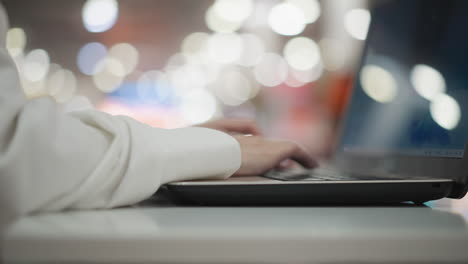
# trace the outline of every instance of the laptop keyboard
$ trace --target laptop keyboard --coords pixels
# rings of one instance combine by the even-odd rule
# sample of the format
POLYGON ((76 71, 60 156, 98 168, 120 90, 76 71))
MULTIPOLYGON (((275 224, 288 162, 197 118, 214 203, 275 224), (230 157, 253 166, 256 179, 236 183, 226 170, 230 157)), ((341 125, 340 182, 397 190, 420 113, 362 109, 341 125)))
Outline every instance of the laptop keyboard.
POLYGON ((346 173, 337 170, 332 168, 316 168, 311 170, 304 169, 278 170, 272 170, 263 175, 263 177, 276 180, 285 181, 345 181, 380 180, 401 180, 404 178, 390 178, 373 176, 363 175, 358 175, 346 173))

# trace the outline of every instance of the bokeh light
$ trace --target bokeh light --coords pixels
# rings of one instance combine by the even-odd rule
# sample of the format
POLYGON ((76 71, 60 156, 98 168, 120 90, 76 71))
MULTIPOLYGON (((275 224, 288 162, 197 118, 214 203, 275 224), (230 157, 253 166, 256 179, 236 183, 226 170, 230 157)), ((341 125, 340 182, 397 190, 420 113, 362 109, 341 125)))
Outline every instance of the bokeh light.
POLYGON ((97 65, 97 69, 99 69, 104 70, 111 74, 118 77, 122 77, 122 78, 126 76, 126 70, 124 64, 119 60, 113 57, 109 56, 99 61, 97 65))
POLYGON ((303 11, 296 6, 292 4, 286 2, 277 5, 272 8, 269 14, 268 18, 268 22, 272 30, 280 35, 291 36, 299 34, 304 30, 306 22, 303 11))
POLYGON ((242 42, 242 51, 238 60, 237 63, 242 66, 248 67, 253 66, 259 63, 265 53, 265 45, 263 41, 257 36, 253 34, 245 33, 247 34, 241 34, 242 42))
POLYGON ((213 118, 217 111, 217 103, 215 98, 212 94, 205 90, 200 89, 187 93, 183 96, 181 104, 179 108, 181 114, 184 119, 190 124, 196 124, 205 122, 213 118))
POLYGON ((321 62, 320 50, 316 42, 309 38, 303 37, 297 37, 288 41, 284 49, 284 56, 289 65, 295 69, 303 71, 309 70, 313 68, 321 62))
POLYGON ((254 75, 257 82, 265 86, 269 87, 273 87, 278 85, 285 81, 288 75, 288 67, 287 63, 284 58, 277 54, 273 53, 267 53, 262 59, 259 64, 255 66, 254 71, 254 75))
POLYGON ((305 85, 305 83, 298 80, 297 80, 291 73, 285 81, 285 84, 290 87, 300 87, 304 85, 305 85))
POLYGON ((106 31, 113 27, 117 20, 118 16, 118 4, 116 0, 87 0, 84 5, 82 11, 82 17, 84 26, 88 31, 93 33, 102 32, 106 31))
POLYGON ((434 68, 427 65, 419 64, 413 67, 411 72, 411 76, 410 80, 416 91, 419 95, 426 99, 430 101, 434 99, 438 95, 446 92, 446 83, 444 78, 442 74, 434 68))
POLYGON ((127 75, 133 72, 136 68, 139 62, 139 55, 138 51, 132 44, 126 43, 118 43, 110 48, 108 56, 120 62, 123 68, 124 75, 127 75))
POLYGON ((51 73, 47 81, 47 89, 49 94, 54 97, 57 102, 63 103, 67 102, 72 99, 76 91, 77 87, 77 81, 74 73, 69 70, 63 69, 58 69, 51 73))
POLYGON ((208 82, 207 74, 201 68, 196 65, 191 64, 187 64, 177 68, 173 68, 173 69, 167 72, 170 83, 173 88, 177 94, 181 95, 188 92, 193 90, 205 88, 208 82))
POLYGON ((371 16, 369 11, 365 9, 352 9, 345 14, 344 23, 345 28, 350 35, 355 38, 359 40, 365 40, 367 36, 368 31, 371 20, 371 16))
POLYGON ((241 23, 250 16, 252 12, 253 6, 252 0, 216 0, 213 6, 213 11, 217 16, 222 18, 225 20, 232 22, 237 22, 241 23))
POLYGON ((222 73, 219 78, 215 83, 215 94, 224 104, 233 106, 242 104, 251 98, 254 88, 250 80, 240 71, 235 69, 231 69, 222 73))
POLYGON ((22 28, 12 28, 8 30, 6 38, 6 47, 9 53, 12 57, 16 57, 23 54, 27 42, 27 38, 25 32, 22 28))
POLYGON ((79 50, 77 57, 77 65, 80 71, 84 74, 89 75, 93 75, 99 72, 101 69, 98 68, 99 62, 106 58, 107 54, 107 48, 102 44, 97 42, 93 42, 85 45, 79 50))
POLYGON ((369 97, 378 102, 383 103, 388 103, 393 101, 397 95, 398 89, 396 80, 391 73, 387 70, 379 66, 375 65, 367 65, 362 68, 360 78, 362 87, 364 91, 369 97))
POLYGON ((241 28, 243 22, 239 21, 233 21, 227 20, 220 16, 215 12, 214 7, 210 7, 207 11, 205 15, 205 22, 208 28, 214 32, 221 33, 231 33, 236 31, 241 28))
POLYGON ((181 50, 183 54, 188 55, 197 55, 205 51, 207 44, 208 40, 210 36, 208 33, 200 32, 194 32, 185 37, 184 39, 181 46, 181 50))
POLYGON ((45 79, 42 79, 38 81, 32 82, 24 78, 21 78, 21 83, 25 96, 30 99, 44 96, 48 94, 46 88, 45 79))
POLYGON ((23 66, 22 70, 24 78, 28 81, 32 82, 36 82, 42 80, 47 74, 49 69, 50 63, 50 59, 48 54, 45 50, 41 49, 36 49, 29 52, 25 57, 23 66))
POLYGON ((243 49, 243 45, 241 37, 237 34, 233 33, 232 34, 224 33, 219 33, 212 35, 208 41, 208 52, 211 59, 216 62, 225 64, 234 62, 240 58, 243 49))
POLYGON ((302 10, 305 18, 305 22, 311 24, 309 23, 313 23, 320 17, 321 13, 321 8, 320 3, 316 0, 288 0, 286 1, 296 6, 301 10, 302 10))
POLYGON ((103 70, 98 71, 93 77, 93 81, 95 85, 99 90, 103 92, 108 93, 115 91, 122 84, 124 77, 123 75, 124 69, 123 67, 118 61, 107 58, 105 58, 98 63, 98 67, 103 70))
MULTIPOLYGON (((323 68, 322 64, 317 64, 317 65, 310 69, 306 70, 299 70, 292 68, 289 69, 290 77, 294 78, 297 82, 304 84, 316 81, 322 76, 323 72, 323 68)), ((290 82, 288 83, 291 83, 291 79, 290 82)))
POLYGON ((221 64, 214 62, 209 59, 209 56, 204 56, 202 57, 198 57, 195 59, 190 61, 189 65, 193 66, 191 67, 196 67, 204 76, 206 83, 210 83, 214 81, 218 78, 220 71, 226 66, 221 64))
POLYGON ((65 70, 59 68, 52 71, 51 72, 47 81, 47 85, 48 93, 53 96, 57 94, 64 88, 65 82, 65 70))
POLYGON ((446 94, 437 94, 433 99, 430 106, 430 112, 432 117, 434 121, 444 129, 451 130, 457 127, 461 118, 461 110, 459 105, 457 101, 452 97, 446 94))

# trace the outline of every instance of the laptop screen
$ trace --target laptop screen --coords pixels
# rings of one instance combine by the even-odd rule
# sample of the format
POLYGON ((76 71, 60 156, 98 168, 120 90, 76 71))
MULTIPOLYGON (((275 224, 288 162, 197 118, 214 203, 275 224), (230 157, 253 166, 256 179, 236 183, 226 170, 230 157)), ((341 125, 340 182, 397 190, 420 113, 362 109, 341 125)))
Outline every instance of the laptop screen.
POLYGON ((353 152, 406 154, 424 156, 462 158, 465 145, 468 141, 468 1, 464 0, 388 0, 379 2, 372 12, 372 20, 362 65, 357 77, 347 114, 340 146, 341 151, 353 152))

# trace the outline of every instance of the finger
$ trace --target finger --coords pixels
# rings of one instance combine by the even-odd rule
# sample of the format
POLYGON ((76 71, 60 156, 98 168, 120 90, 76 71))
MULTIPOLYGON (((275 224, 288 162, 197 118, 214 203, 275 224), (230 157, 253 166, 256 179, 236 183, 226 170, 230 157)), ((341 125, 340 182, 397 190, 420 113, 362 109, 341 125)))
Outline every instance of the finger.
POLYGON ((235 132, 245 134, 257 135, 255 136, 261 135, 261 133, 259 127, 253 122, 249 120, 246 120, 239 119, 235 120, 228 120, 226 123, 225 128, 230 132, 235 132))
POLYGON ((302 148, 296 145, 293 151, 290 155, 290 158, 295 161, 307 168, 314 168, 318 166, 316 159, 305 150, 302 148))
POLYGON ((295 164, 293 160, 287 159, 289 160, 284 160, 279 163, 276 167, 275 169, 280 170, 286 170, 291 169, 293 168, 295 164))
POLYGON ((238 132, 241 132, 245 134, 249 134, 256 135, 256 136, 261 135, 260 129, 259 128, 255 122, 248 120, 239 120, 237 124, 240 131, 238 132))

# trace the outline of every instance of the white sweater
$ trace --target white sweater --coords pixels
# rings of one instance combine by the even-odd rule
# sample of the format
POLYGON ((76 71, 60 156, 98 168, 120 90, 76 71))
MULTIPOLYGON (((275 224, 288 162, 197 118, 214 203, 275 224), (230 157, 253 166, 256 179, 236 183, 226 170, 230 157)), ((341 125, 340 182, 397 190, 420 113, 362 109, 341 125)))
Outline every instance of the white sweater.
POLYGON ((154 194, 160 185, 173 181, 200 178, 227 178, 240 167, 240 149, 237 141, 227 134, 214 130, 202 128, 188 128, 169 130, 153 128, 126 117, 112 116, 98 111, 90 110, 67 114, 60 111, 53 100, 45 97, 31 100, 27 100, 23 94, 15 67, 4 46, 6 32, 8 27, 5 13, 0 4, 0 181, 0 226, 15 217, 31 213, 69 209, 85 209, 108 208, 136 203, 154 194))

